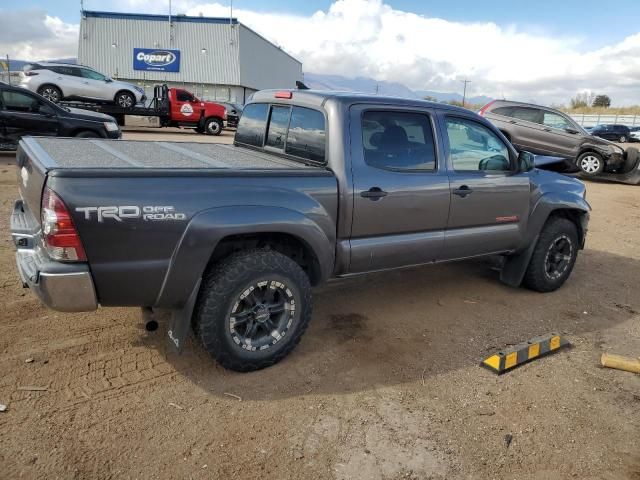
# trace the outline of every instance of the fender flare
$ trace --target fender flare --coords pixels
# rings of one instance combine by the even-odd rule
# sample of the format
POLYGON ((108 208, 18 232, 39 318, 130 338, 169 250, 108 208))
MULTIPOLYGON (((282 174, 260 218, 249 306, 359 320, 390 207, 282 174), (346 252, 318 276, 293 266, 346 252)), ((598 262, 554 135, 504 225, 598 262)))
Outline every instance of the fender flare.
POLYGON ((590 207, 585 199, 573 194, 551 192, 541 196, 536 203, 529 218, 526 240, 520 253, 507 257, 500 274, 500 280, 509 286, 518 287, 522 282, 540 234, 549 217, 558 210, 571 210, 579 213, 580 224, 578 229, 580 248, 583 248, 589 216, 590 207))
POLYGON ((321 281, 328 279, 332 275, 335 258, 335 241, 330 240, 320 226, 310 218, 299 212, 281 207, 257 206, 231 206, 210 209, 198 213, 191 219, 174 251, 155 305, 156 307, 171 308, 182 307, 189 297, 195 285, 201 279, 207 265, 216 247, 222 239, 231 235, 266 233, 282 233, 291 235, 299 239, 308 246, 315 255, 319 263, 321 281))

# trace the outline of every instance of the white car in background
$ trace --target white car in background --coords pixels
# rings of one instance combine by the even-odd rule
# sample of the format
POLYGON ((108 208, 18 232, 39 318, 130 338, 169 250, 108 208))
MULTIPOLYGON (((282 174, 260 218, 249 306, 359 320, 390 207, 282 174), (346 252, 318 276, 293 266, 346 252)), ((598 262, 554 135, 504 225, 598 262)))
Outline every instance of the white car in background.
POLYGON ((635 126, 637 127, 630 127, 630 136, 633 141, 640 141, 640 126, 635 126))
POLYGON ((76 100, 114 103, 124 108, 134 107, 137 103, 144 102, 146 98, 143 89, 132 84, 115 80, 85 66, 68 64, 38 62, 29 64, 25 66, 21 75, 20 86, 37 93, 49 100, 56 103, 62 100, 76 100))

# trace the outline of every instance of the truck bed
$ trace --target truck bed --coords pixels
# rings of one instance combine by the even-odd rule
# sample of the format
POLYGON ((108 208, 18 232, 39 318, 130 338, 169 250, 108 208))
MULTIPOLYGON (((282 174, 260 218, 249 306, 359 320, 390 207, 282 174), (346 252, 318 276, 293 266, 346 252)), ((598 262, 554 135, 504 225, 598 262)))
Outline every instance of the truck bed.
POLYGON ((184 142, 150 142, 146 141, 62 138, 45 138, 36 137, 23 139, 24 145, 35 153, 45 171, 57 169, 213 169, 254 170, 282 170, 301 169, 309 172, 325 169, 268 154, 230 145, 184 142))

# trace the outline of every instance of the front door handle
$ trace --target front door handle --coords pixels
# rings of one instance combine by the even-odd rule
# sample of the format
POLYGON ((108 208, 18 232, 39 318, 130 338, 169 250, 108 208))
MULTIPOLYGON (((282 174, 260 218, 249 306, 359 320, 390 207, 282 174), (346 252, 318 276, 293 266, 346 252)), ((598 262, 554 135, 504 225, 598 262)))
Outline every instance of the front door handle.
POLYGON ((370 190, 360 192, 360 196, 364 198, 367 198, 373 201, 376 201, 387 195, 387 192, 383 191, 381 188, 377 187, 373 187, 369 189, 370 190))
POLYGON ((518 123, 517 122, 516 120, 510 120, 509 123, 514 124, 518 123))
POLYGON ((462 186, 458 188, 453 190, 453 193, 463 198, 472 193, 473 191, 471 188, 466 185, 462 185, 462 186))

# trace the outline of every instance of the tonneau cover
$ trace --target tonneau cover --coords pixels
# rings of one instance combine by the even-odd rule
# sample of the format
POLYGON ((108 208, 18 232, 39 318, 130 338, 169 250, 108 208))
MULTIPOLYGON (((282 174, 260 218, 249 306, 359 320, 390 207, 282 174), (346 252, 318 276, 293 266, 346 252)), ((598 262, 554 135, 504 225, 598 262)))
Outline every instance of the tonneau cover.
POLYGON ((120 140, 31 137, 22 140, 35 154, 46 171, 57 169, 245 169, 255 170, 292 169, 307 169, 311 170, 319 168, 269 154, 230 145, 188 142, 167 142, 120 140))

